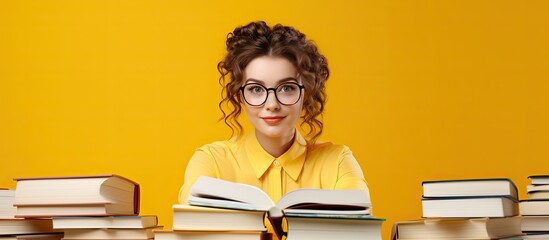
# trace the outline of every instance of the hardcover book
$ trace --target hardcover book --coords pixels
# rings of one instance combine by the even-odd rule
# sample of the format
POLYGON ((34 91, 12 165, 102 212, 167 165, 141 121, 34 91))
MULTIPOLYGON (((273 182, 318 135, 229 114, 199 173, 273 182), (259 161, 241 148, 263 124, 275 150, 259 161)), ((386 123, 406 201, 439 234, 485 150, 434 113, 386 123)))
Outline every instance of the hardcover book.
POLYGON ((288 214, 286 217, 288 227, 287 240, 311 239, 320 240, 345 239, 346 240, 382 240, 381 231, 382 224, 386 219, 372 217, 366 218, 342 218, 338 217, 334 218, 328 217, 309 217, 300 215, 288 214))
POLYGON ((482 218, 460 219, 425 219, 400 222, 395 223, 392 234, 392 239, 480 239, 498 239, 522 235, 520 227, 521 220, 520 217, 510 217, 506 218, 482 218))
POLYGON ((527 200, 521 200, 519 204, 520 211, 521 215, 526 216, 532 216, 549 215, 549 199, 529 199, 527 200))
POLYGON ((484 196, 509 196, 515 199, 518 199, 518 192, 514 183, 509 178, 488 178, 484 179, 470 179, 450 180, 428 181, 423 181, 422 185, 423 187, 423 197, 426 198, 451 197, 461 197, 484 196))
POLYGON ((47 233, 54 232, 52 225, 52 219, 0 219, 0 235, 11 235, 26 234, 47 233))
POLYGON ((504 197, 491 196, 489 197, 448 198, 434 199, 423 199, 422 202, 423 217, 440 218, 457 218, 461 217, 465 218, 492 217, 506 217, 518 215, 518 202, 512 198, 504 196, 504 197))
POLYGON ((96 228, 122 228, 127 229, 144 228, 148 228, 157 226, 158 222, 157 216, 151 215, 146 215, 142 216, 110 216, 88 217, 84 216, 70 217, 53 217, 52 220, 54 229, 73 229, 96 228))
POLYGON ((0 218, 14 218, 16 214, 16 209, 13 205, 15 200, 15 190, 11 189, 4 188, 0 188, 0 218))
POLYGON ((527 177, 531 179, 531 184, 534 185, 549 185, 549 175, 530 175, 532 176, 527 177))
POLYGON ((59 240, 63 239, 63 233, 52 233, 50 234, 32 234, 14 235, 4 236, 0 236, 0 240, 59 240))
POLYGON ((126 240, 130 239, 137 240, 146 240, 153 239, 154 235, 153 230, 159 230, 163 227, 152 227, 154 228, 134 229, 109 229, 105 228, 101 229, 68 229, 64 231, 64 240, 75 239, 83 240, 88 239, 107 239, 111 240, 116 239, 122 239, 126 240))
POLYGON ((15 205, 17 209, 16 217, 38 217, 61 216, 94 216, 117 215, 138 215, 139 211, 139 184, 128 179, 117 175, 97 175, 93 176, 74 176, 52 177, 26 178, 18 178, 14 180, 17 181, 15 196, 15 205))
POLYGON ((533 232, 535 233, 540 232, 544 232, 549 234, 549 216, 522 216, 521 229, 524 232, 533 232))
POLYGON ((265 217, 265 211, 241 210, 225 209, 176 204, 177 205, 173 205, 173 229, 176 230, 199 231, 265 231, 267 230, 264 223, 265 217))
POLYGON ((168 230, 155 230, 154 233, 154 239, 157 240, 271 240, 272 238, 270 234, 263 231, 190 231, 168 230))

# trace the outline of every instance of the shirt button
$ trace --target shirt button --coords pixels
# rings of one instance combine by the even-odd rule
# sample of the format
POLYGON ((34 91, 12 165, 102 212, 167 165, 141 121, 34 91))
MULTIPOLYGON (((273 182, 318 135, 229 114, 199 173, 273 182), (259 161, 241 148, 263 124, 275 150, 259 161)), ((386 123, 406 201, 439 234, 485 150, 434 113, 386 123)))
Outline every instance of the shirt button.
POLYGON ((280 163, 276 160, 274 160, 273 163, 274 166, 278 166, 279 164, 280 163))

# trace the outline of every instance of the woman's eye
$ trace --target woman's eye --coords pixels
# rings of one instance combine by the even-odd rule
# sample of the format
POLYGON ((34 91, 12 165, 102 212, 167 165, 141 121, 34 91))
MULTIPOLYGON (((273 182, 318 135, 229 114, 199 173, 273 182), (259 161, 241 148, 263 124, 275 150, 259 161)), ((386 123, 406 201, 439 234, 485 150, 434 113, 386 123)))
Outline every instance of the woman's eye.
POLYGON ((265 90, 262 87, 258 86, 250 86, 248 90, 253 93, 261 93, 265 90))
POLYGON ((283 92, 291 92, 295 90, 296 88, 295 86, 291 85, 283 85, 281 86, 280 87, 280 91, 283 92))

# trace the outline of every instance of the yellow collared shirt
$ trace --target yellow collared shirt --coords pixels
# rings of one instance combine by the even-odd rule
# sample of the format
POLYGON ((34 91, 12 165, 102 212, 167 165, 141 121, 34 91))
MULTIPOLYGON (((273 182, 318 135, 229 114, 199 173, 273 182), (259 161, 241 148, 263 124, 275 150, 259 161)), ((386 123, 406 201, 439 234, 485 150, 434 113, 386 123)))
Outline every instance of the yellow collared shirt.
POLYGON ((369 191, 362 170, 348 147, 331 143, 318 143, 309 145, 298 130, 291 148, 277 159, 264 151, 253 132, 237 140, 228 140, 211 143, 197 149, 187 165, 184 183, 179 194, 179 203, 186 204, 190 188, 197 178, 202 175, 255 186, 263 190, 276 202, 287 192, 300 188, 341 189, 362 189, 368 197, 369 191))

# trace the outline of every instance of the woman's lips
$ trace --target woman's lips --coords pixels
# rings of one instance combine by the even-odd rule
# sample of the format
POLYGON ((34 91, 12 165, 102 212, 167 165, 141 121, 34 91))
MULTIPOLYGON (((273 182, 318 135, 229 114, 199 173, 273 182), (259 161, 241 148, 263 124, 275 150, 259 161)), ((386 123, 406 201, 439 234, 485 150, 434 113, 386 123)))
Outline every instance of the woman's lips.
POLYGON ((276 124, 282 121, 285 118, 282 116, 270 116, 268 117, 260 117, 268 124, 276 124))

